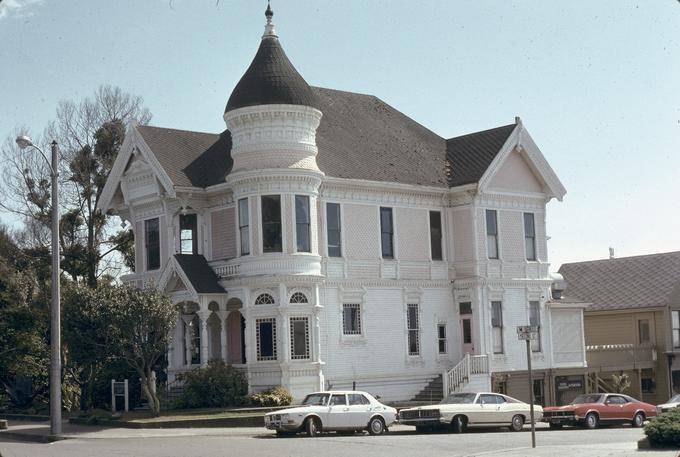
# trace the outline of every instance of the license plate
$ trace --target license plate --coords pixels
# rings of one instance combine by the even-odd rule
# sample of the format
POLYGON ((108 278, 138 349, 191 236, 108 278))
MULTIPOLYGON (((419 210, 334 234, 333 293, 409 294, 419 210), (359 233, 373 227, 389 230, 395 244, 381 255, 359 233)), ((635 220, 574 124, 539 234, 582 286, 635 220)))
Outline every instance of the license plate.
POLYGON ((558 424, 558 425, 562 422, 559 420, 553 420, 555 419, 551 420, 552 425, 553 424, 558 424))

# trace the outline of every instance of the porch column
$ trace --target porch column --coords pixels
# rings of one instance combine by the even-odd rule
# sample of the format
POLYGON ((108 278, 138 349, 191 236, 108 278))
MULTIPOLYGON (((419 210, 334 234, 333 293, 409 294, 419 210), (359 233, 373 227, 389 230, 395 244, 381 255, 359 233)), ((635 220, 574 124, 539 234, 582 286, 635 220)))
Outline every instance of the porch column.
POLYGON ((201 310, 196 313, 199 318, 201 327, 200 350, 200 360, 201 366, 206 366, 208 362, 208 319, 212 312, 208 310, 201 310))
POLYGON ((227 325, 226 320, 228 316, 229 312, 225 310, 219 310, 214 313, 219 317, 220 321, 220 332, 221 354, 221 358, 226 364, 228 360, 227 347, 227 325))
POLYGON ((319 288, 317 284, 314 288, 314 301, 312 325, 313 325, 313 360, 316 362, 322 362, 321 357, 321 341, 320 322, 319 313, 323 310, 324 306, 319 302, 319 288))
POLYGON ((191 351, 191 339, 192 341, 191 327, 190 325, 194 315, 182 315, 182 320, 184 323, 184 342, 185 356, 184 365, 186 366, 191 365, 192 356, 191 351))

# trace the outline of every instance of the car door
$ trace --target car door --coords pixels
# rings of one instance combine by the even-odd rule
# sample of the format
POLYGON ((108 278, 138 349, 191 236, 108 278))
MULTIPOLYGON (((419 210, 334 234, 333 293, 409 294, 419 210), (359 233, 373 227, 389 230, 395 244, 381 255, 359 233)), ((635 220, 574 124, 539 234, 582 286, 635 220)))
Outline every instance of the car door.
POLYGON ((491 394, 480 394, 477 400, 479 402, 478 405, 476 417, 474 419, 474 423, 479 424, 486 424, 498 422, 499 410, 499 405, 496 398, 498 396, 491 394))
POLYGON ((347 422, 348 414, 348 410, 346 394, 341 394, 333 393, 329 401, 328 410, 323 426, 324 429, 338 429, 345 428, 349 426, 347 422))
POLYGON ((501 423, 511 423, 512 417, 516 414, 519 403, 510 403, 506 401, 506 398, 501 395, 496 395, 497 405, 497 411, 494 421, 501 423))
POLYGON ((372 406, 370 400, 360 393, 351 393, 347 395, 348 401, 347 426, 352 428, 359 429, 366 427, 372 413, 372 406))
POLYGON ((627 402, 623 396, 617 395, 608 395, 604 402, 603 411, 600 415, 601 419, 608 421, 613 421, 623 419, 625 416, 625 412, 623 411, 623 407, 627 402))

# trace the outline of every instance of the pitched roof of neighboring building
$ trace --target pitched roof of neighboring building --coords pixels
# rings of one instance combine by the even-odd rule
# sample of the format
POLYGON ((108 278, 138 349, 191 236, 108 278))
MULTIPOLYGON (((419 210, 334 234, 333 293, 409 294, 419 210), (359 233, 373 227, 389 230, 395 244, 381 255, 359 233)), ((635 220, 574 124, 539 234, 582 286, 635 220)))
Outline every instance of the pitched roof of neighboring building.
MULTIPOLYGON (((326 176, 439 187, 444 188, 478 181, 501 148, 514 128, 515 124, 446 140, 374 96, 321 88, 311 87, 323 115, 317 133, 318 156, 316 161, 326 176)), ((232 166, 230 133, 226 130, 221 135, 138 125, 138 130, 170 178, 176 186, 206 187, 224 182, 232 166)))
POLYGON ((175 258, 194 288, 197 293, 225 293, 224 288, 218 284, 219 279, 203 255, 175 254, 175 258))
POLYGON ((567 282, 565 296, 577 298, 592 304, 588 311, 644 308, 668 305, 672 289, 680 280, 680 251, 665 253, 563 264, 559 270, 567 282))
POLYGON ((452 138, 446 141, 447 152, 446 156, 450 164, 450 171, 449 182, 451 187, 478 182, 486 171, 517 125, 511 124, 505 126, 452 138))

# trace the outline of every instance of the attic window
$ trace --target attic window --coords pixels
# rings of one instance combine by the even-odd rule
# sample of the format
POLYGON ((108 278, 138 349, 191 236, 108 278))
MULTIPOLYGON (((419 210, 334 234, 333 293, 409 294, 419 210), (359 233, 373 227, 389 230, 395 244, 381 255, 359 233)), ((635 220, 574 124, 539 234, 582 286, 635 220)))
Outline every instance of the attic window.
POLYGON ((196 214, 189 214, 185 215, 180 215, 180 254, 198 254, 197 225, 197 219, 196 214))

